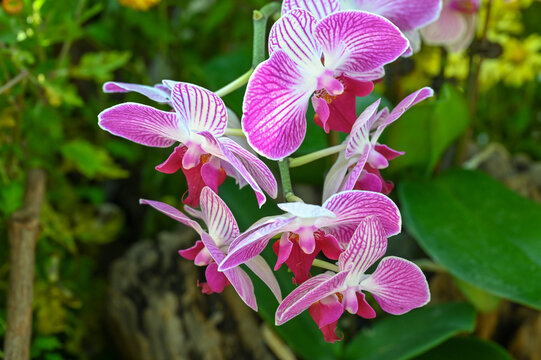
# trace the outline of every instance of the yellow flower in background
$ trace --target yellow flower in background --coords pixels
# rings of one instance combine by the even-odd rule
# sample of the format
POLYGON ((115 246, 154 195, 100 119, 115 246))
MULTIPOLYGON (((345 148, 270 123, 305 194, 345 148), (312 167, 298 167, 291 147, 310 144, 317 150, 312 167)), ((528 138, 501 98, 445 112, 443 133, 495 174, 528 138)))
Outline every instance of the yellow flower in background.
POLYGON ((130 7, 137 10, 144 11, 145 11, 159 3, 162 0, 118 0, 121 5, 123 6, 130 7))
POLYGON ((503 42, 503 53, 498 63, 499 71, 501 72, 503 81, 506 85, 518 87, 527 82, 533 81, 541 71, 541 36, 537 34, 533 34, 523 39, 509 38, 503 42))

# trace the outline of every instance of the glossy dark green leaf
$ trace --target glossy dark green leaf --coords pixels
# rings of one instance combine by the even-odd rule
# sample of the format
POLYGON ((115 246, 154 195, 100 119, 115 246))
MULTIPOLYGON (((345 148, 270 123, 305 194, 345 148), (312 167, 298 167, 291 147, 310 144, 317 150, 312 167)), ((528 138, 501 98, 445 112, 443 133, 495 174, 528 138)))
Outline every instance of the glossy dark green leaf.
POLYGON ((471 305, 464 303, 448 303, 444 304, 417 309, 400 316, 390 316, 376 323, 372 328, 364 330, 345 347, 344 359, 373 360, 390 360, 407 359, 420 354, 460 332, 472 332, 475 324, 475 311, 471 305))
POLYGON ((541 215, 541 206, 516 194, 494 179, 479 172, 461 170, 447 173, 433 180, 403 183, 399 188, 400 203, 406 228, 418 241, 422 248, 436 261, 448 269, 451 274, 496 295, 541 309, 541 215))
POLYGON ((511 360, 512 358, 505 350, 495 343, 471 337, 456 337, 449 340, 435 348, 414 359, 417 360, 454 360, 458 359, 463 360, 511 360))

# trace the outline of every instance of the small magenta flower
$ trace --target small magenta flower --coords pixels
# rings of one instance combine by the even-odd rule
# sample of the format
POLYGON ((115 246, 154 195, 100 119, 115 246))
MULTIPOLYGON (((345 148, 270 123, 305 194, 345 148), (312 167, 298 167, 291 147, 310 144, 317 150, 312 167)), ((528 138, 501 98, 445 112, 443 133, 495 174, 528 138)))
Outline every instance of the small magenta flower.
POLYGON ((300 203, 288 203, 278 204, 279 208, 288 213, 282 215, 265 218, 253 225, 245 232, 232 242, 228 255, 220 266, 221 270, 229 269, 248 261, 263 251, 273 236, 283 234, 275 247, 278 257, 275 270, 285 262, 294 274, 294 283, 301 283, 310 277, 309 271, 313 261, 320 250, 329 258, 336 259, 345 248, 359 222, 366 217, 375 215, 380 218, 387 235, 391 236, 400 232, 401 218, 397 207, 389 198, 381 194, 362 191, 346 191, 331 196, 322 206, 300 203))
POLYGON ((459 52, 465 50, 471 43, 475 35, 477 15, 480 5, 480 0, 443 0, 443 7, 439 18, 433 23, 420 30, 424 40, 427 44, 434 45, 445 46, 448 51, 453 52, 459 52))
MULTIPOLYGON (((215 292, 220 294, 227 285, 231 284, 245 303, 257 312, 257 305, 252 282, 246 272, 239 267, 232 267, 224 271, 218 270, 218 266, 226 257, 230 244, 239 234, 238 225, 232 213, 223 200, 208 187, 204 187, 201 192, 200 204, 201 212, 187 207, 190 214, 201 218, 208 227, 208 232, 204 231, 199 224, 172 206, 156 201, 142 199, 140 204, 146 204, 185 225, 192 227, 202 237, 190 248, 178 251, 180 255, 189 260, 193 260, 196 266, 206 266, 205 275, 207 282, 199 284, 203 292, 209 294, 215 292)), ((245 263, 271 290, 277 299, 281 302, 281 292, 277 281, 271 269, 261 256, 257 256, 245 263)))
POLYGON ((266 201, 263 189, 274 199, 277 195, 277 185, 273 175, 266 165, 254 155, 232 140, 223 136, 227 125, 227 110, 222 100, 212 92, 192 84, 165 81, 165 87, 147 87, 133 84, 109 83, 105 87, 107 91, 137 91, 157 101, 170 103, 174 110, 173 112, 162 111, 148 106, 135 103, 123 103, 105 110, 98 115, 100 127, 115 135, 123 137, 140 144, 152 147, 169 147, 176 142, 180 143, 164 163, 155 168, 163 173, 173 173, 181 169, 187 177, 189 195, 183 202, 192 206, 198 206, 200 190, 205 186, 211 187, 215 193, 228 175, 236 178, 240 184, 248 183, 255 192, 259 206, 266 201), (171 88, 171 94, 169 99, 166 90, 171 88))
POLYGON ((316 276, 306 281, 290 293, 278 307, 275 319, 276 325, 281 325, 310 308, 310 313, 324 334, 326 340, 332 342, 339 339, 335 333, 336 323, 345 310, 365 318, 375 318, 375 312, 367 302, 363 291, 370 292, 383 310, 391 314, 400 315, 428 303, 430 299, 429 288, 425 277, 421 270, 413 263, 397 257, 384 257, 373 274, 365 274, 366 270, 385 254, 387 246, 387 236, 383 225, 376 216, 369 216, 362 220, 356 229, 345 251, 340 256, 338 263, 339 273, 328 272, 316 276))
POLYGON ((379 170, 388 167, 389 161, 403 154, 377 142, 384 129, 396 120, 411 107, 423 100, 433 95, 433 89, 426 87, 411 94, 402 100, 391 112, 386 108, 378 111, 380 99, 368 106, 358 118, 354 124, 351 132, 346 141, 346 150, 341 152, 325 178, 323 196, 324 200, 339 191, 358 189, 380 192, 388 194, 392 188, 392 184, 387 183, 381 176, 379 170))
MULTIPOLYGON (((251 146, 259 153, 271 159, 281 159, 293 153, 303 141, 306 130, 306 114, 310 98, 324 128, 328 131, 330 111, 328 105, 350 88, 354 89, 357 96, 364 96, 372 90, 372 84, 366 85, 369 80, 381 77, 383 65, 393 61, 405 51, 409 42, 392 23, 379 16, 358 11, 337 12, 327 16, 318 21, 310 12, 300 9, 290 11, 273 25, 269 37, 269 48, 270 58, 257 67, 248 84, 243 106, 243 129, 251 146)), ((355 118, 354 116, 350 124, 341 124, 342 129, 350 128, 355 118)))

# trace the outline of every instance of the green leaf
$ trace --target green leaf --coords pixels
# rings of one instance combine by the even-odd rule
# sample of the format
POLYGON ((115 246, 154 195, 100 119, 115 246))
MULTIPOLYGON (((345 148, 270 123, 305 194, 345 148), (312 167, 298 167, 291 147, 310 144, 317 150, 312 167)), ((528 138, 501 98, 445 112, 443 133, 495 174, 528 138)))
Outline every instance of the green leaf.
POLYGON ((512 358, 505 350, 495 343, 471 337, 456 337, 449 340, 419 357, 415 358, 417 360, 454 360, 458 359, 465 360, 511 360, 512 358))
POLYGON ((107 52, 102 52, 86 53, 81 59, 79 65, 71 70, 71 75, 78 78, 91 80, 91 79, 101 83, 112 79, 113 77, 112 72, 126 64, 132 56, 130 52, 109 51, 107 52))
POLYGON ((33 358, 37 357, 46 352, 62 348, 62 344, 57 337, 53 336, 37 336, 33 341, 31 345, 31 357, 33 358))
POLYGON ((74 140, 63 145, 61 149, 62 154, 69 166, 76 169, 88 178, 95 178, 98 176, 104 176, 108 178, 120 178, 128 176, 128 172, 118 166, 104 149, 99 148, 84 140, 74 140))
POLYGON ((472 304, 480 311, 485 312, 489 312, 495 310, 501 302, 501 298, 489 293, 478 287, 463 280, 456 278, 454 278, 456 284, 461 291, 472 304))
POLYGON ((384 134, 385 143, 392 148, 406 152, 406 155, 393 160, 392 172, 412 167, 423 170, 427 174, 431 173, 446 149, 467 127, 469 120, 467 106, 462 94, 450 85, 445 84, 442 89, 437 100, 425 102, 415 106, 409 110, 398 120, 389 127, 384 134))
POLYGON ((431 306, 414 310, 404 315, 398 316, 390 316, 376 323, 372 328, 364 330, 358 335, 345 347, 344 359, 372 360, 390 360, 407 359, 420 354, 460 332, 472 332, 475 325, 475 310, 471 305, 464 303, 448 303, 440 305, 431 306))
POLYGON ((541 309, 541 228, 539 224, 541 217, 541 206, 516 194, 494 179, 482 173, 462 170, 447 173, 431 181, 405 182, 398 188, 406 228, 417 240, 423 249, 436 261, 448 269, 451 274, 496 295, 541 309))

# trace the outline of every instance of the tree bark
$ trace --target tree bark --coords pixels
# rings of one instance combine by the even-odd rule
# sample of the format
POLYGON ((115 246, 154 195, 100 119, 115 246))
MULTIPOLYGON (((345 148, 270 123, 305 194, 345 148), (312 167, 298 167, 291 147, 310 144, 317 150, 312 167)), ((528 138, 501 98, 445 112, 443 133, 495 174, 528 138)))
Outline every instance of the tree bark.
POLYGON ((32 325, 32 311, 34 276, 35 249, 39 232, 39 220, 41 209, 45 194, 46 176, 44 170, 32 169, 28 174, 23 207, 12 215, 9 225, 10 261, 10 274, 7 304, 7 323, 4 344, 4 359, 9 360, 29 360, 29 355, 32 325))

